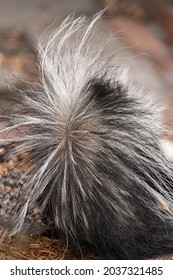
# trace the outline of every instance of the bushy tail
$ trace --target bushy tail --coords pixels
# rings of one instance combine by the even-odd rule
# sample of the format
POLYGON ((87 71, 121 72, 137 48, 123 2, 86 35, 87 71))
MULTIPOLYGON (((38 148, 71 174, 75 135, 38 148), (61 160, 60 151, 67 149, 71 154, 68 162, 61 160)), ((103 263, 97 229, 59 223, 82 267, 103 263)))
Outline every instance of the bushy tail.
POLYGON ((43 214, 48 211, 56 228, 61 230, 65 233, 66 237, 70 236, 77 241, 84 240, 94 245, 100 254, 107 258, 139 258, 148 257, 159 253, 173 251, 173 225, 172 208, 173 202, 172 191, 173 173, 172 164, 163 157, 159 149, 160 127, 151 111, 133 86, 126 85, 124 76, 126 72, 114 64, 114 59, 101 55, 105 45, 96 40, 95 27, 100 18, 100 13, 90 21, 83 17, 76 19, 68 17, 50 39, 45 46, 40 45, 39 49, 40 73, 41 82, 37 90, 33 89, 28 92, 21 92, 21 109, 16 113, 1 117, 3 127, 2 131, 7 131, 7 138, 2 140, 4 144, 15 143, 15 152, 27 152, 30 167, 26 175, 26 183, 27 187, 21 199, 14 221, 13 234, 22 230, 28 212, 35 203, 39 202, 43 214))

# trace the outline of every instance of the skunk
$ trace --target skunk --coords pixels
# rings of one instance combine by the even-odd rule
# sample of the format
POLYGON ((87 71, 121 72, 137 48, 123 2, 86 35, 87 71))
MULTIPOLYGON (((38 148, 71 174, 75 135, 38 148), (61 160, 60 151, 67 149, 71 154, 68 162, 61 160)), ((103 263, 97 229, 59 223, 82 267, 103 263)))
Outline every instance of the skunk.
POLYGON ((146 89, 140 89, 128 81, 127 76, 126 66, 118 65, 113 55, 103 55, 106 42, 101 42, 101 38, 95 34, 95 29, 101 17, 100 12, 90 20, 84 17, 75 18, 70 15, 51 36, 47 43, 39 45, 38 50, 40 77, 40 82, 37 88, 34 87, 28 91, 20 92, 19 111, 1 116, 1 132, 7 132, 7 139, 0 139, 3 145, 15 144, 15 153, 26 152, 29 168, 26 174, 26 188, 22 195, 13 220, 14 225, 11 234, 24 230, 24 222, 32 206, 38 203, 40 207, 43 218, 48 215, 54 225, 55 230, 63 232, 68 244, 68 239, 73 239, 75 244, 85 241, 92 245, 103 259, 142 259, 173 252, 173 165, 163 155, 159 144, 164 128, 158 116, 151 105, 146 89))

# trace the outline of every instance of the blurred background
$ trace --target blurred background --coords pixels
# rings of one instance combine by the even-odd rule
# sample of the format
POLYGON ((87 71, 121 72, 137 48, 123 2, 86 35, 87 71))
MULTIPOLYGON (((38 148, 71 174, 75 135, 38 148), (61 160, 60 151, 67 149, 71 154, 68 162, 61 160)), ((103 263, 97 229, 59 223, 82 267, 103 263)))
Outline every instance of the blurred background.
POLYGON ((31 81, 37 79, 36 50, 38 39, 43 33, 47 26, 51 26, 45 36, 45 41, 49 38, 49 33, 57 27, 68 14, 75 13, 76 17, 82 15, 91 16, 102 9, 106 8, 103 19, 100 23, 100 30, 97 31, 102 34, 103 41, 106 41, 110 28, 114 38, 107 47, 107 52, 114 52, 124 65, 128 66, 130 70, 130 78, 136 82, 139 86, 147 86, 149 89, 154 90, 160 95, 162 100, 168 100, 170 109, 166 113, 166 118, 172 118, 171 114, 173 90, 172 91, 173 79, 173 57, 172 53, 173 49, 172 45, 173 41, 173 0, 68 0, 0 0, 0 60, 1 64, 0 87, 0 99, 4 106, 3 99, 12 97, 8 91, 8 86, 14 78, 16 84, 23 79, 31 81), (9 73, 14 73, 13 78, 9 73), (54 22, 53 26, 50 25, 54 22))

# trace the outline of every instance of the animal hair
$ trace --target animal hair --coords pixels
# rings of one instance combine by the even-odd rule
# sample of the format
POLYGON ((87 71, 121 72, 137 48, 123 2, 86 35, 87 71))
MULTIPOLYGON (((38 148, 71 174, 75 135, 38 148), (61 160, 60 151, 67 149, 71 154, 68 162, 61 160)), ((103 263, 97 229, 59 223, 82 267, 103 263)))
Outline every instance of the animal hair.
POLYGON ((24 223, 31 208, 36 202, 40 205, 42 216, 48 215, 57 231, 61 230, 65 235, 67 240, 71 238, 78 244, 83 240, 93 245, 98 253, 105 259, 138 259, 149 258, 160 254, 173 252, 173 214, 172 210, 173 200, 172 192, 173 178, 173 172, 172 163, 163 156, 159 144, 162 134, 162 125, 155 113, 144 98, 147 94, 146 89, 139 89, 127 81, 127 70, 116 63, 114 57, 103 55, 105 45, 94 32, 102 14, 98 14, 89 21, 84 17, 75 19, 71 16, 67 18, 50 38, 46 44, 40 44, 38 49, 40 76, 40 83, 38 89, 33 88, 29 91, 19 93, 21 106, 18 112, 1 116, 2 125, 1 132, 7 132, 7 137, 0 142, 6 144, 15 143, 15 153, 28 152, 29 169, 26 173, 26 187, 15 214, 13 227, 11 234, 22 231, 24 227, 24 223))

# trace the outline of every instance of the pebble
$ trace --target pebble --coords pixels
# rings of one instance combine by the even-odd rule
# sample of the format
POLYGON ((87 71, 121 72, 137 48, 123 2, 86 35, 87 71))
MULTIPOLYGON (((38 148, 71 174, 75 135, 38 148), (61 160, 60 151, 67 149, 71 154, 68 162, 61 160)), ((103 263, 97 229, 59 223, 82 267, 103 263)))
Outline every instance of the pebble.
POLYGON ((0 187, 0 197, 6 195, 6 191, 4 190, 0 187))

